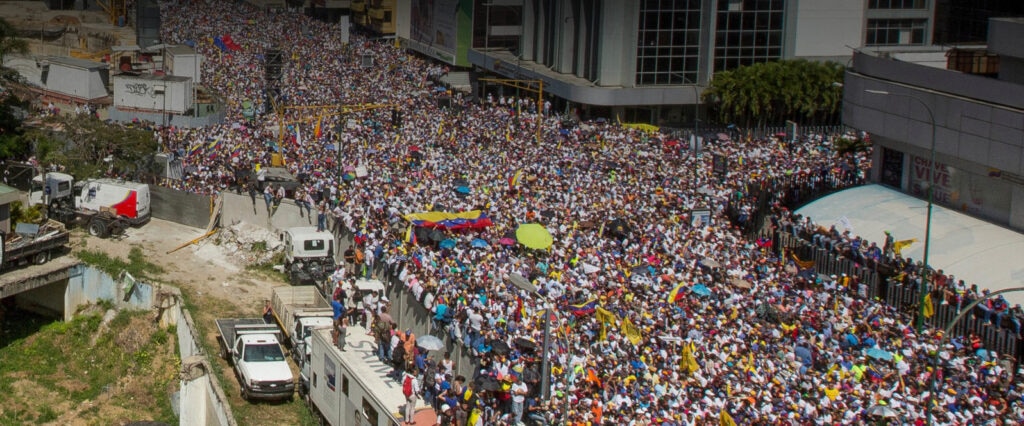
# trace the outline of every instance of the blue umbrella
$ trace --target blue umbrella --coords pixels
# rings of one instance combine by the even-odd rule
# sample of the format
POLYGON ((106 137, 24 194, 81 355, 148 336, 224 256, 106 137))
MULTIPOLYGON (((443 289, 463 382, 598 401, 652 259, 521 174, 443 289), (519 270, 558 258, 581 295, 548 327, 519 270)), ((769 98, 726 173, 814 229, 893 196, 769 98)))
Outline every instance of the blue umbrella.
POLYGON ((471 191, 470 190, 467 186, 460 186, 456 188, 456 192, 463 194, 467 194, 471 191))
POLYGON ((696 284, 691 288, 691 292, 700 296, 710 296, 711 292, 709 288, 702 284, 696 284))
POLYGON ((449 249, 454 248, 456 244, 455 240, 451 239, 445 239, 439 243, 439 247, 445 249, 449 249))
POLYGON ((479 238, 475 238, 477 239, 472 240, 471 245, 472 248, 485 248, 489 247, 489 245, 487 241, 479 238))
POLYGON ((891 353, 887 351, 876 348, 869 348, 865 353, 866 356, 877 359, 885 361, 891 361, 893 358, 891 353))

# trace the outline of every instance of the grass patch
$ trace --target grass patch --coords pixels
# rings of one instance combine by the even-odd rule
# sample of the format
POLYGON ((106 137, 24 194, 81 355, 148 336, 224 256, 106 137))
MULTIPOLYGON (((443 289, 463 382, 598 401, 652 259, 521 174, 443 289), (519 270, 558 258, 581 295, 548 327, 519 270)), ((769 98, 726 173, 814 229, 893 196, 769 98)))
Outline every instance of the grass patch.
POLYGON ((168 390, 176 381, 180 363, 172 341, 174 335, 153 325, 149 311, 121 311, 100 335, 100 314, 82 315, 68 322, 52 322, 39 328, 37 332, 19 339, 0 349, 0 391, 5 397, 0 400, 0 424, 36 424, 67 421, 68 415, 85 420, 89 424, 111 424, 127 413, 133 417, 152 416, 157 420, 169 423, 177 423, 170 405, 168 390), (84 401, 93 401, 96 405, 92 407, 82 406, 84 401))
MULTIPOLYGON (((288 282, 288 276, 274 268, 274 266, 284 264, 284 252, 278 252, 268 261, 264 263, 250 265, 246 266, 246 271, 262 276, 266 279, 283 282, 288 282)), ((265 245, 265 242, 261 242, 265 245)), ((254 243, 255 246, 258 243, 254 243)))
POLYGON ((119 276, 122 271, 126 271, 137 279, 144 278, 155 278, 165 272, 164 268, 147 260, 141 248, 137 247, 132 247, 129 253, 127 260, 111 256, 103 252, 88 250, 83 250, 76 253, 76 256, 85 263, 89 264, 114 277, 119 276))

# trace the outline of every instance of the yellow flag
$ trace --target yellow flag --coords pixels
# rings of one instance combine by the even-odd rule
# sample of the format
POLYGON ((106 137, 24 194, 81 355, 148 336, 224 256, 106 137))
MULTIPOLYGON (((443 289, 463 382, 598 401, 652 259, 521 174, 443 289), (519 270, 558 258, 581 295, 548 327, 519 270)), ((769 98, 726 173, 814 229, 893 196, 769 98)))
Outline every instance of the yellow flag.
POLYGON ((685 372, 689 374, 693 373, 699 369, 699 365, 696 360, 693 353, 694 347, 692 343, 684 345, 680 362, 680 368, 685 372))
POLYGON ((618 323, 618 319, 615 314, 599 306, 595 309, 595 317, 603 324, 614 324, 618 323))
POLYGON ((726 410, 723 408, 720 413, 720 426, 738 426, 726 410))
POLYGON ((637 345, 642 340, 642 336, 640 331, 627 317, 622 323, 621 327, 623 332, 627 338, 632 344, 637 345))
POLYGON ((918 241, 915 237, 914 239, 904 240, 897 241, 893 243, 893 247, 892 248, 895 254, 900 255, 903 248, 910 246, 913 243, 918 241))
POLYGON ((599 339, 601 341, 606 341, 607 339, 607 325, 604 321, 601 324, 601 329, 599 339))
POLYGON ((934 314, 934 305, 930 293, 925 296, 923 303, 923 316, 926 318, 931 318, 934 314))

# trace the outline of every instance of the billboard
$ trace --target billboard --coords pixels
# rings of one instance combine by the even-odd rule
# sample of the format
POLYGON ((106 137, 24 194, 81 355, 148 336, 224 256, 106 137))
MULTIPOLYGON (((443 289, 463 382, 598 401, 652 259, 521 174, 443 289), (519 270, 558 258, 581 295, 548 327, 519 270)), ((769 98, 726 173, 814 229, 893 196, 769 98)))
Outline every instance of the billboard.
POLYGON ((410 27, 410 39, 415 42, 413 47, 425 54, 455 65, 468 66, 467 52, 472 34, 472 16, 473 4, 472 0, 411 0, 410 27))

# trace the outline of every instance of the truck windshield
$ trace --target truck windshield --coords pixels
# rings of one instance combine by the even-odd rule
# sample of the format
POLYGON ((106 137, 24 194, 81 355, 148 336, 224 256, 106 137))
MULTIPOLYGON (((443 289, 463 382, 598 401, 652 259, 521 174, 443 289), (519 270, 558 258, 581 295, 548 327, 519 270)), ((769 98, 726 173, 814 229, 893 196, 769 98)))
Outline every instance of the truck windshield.
POLYGON ((244 359, 247 362, 261 362, 284 361, 284 356, 280 348, 277 344, 258 344, 245 346, 244 359))

